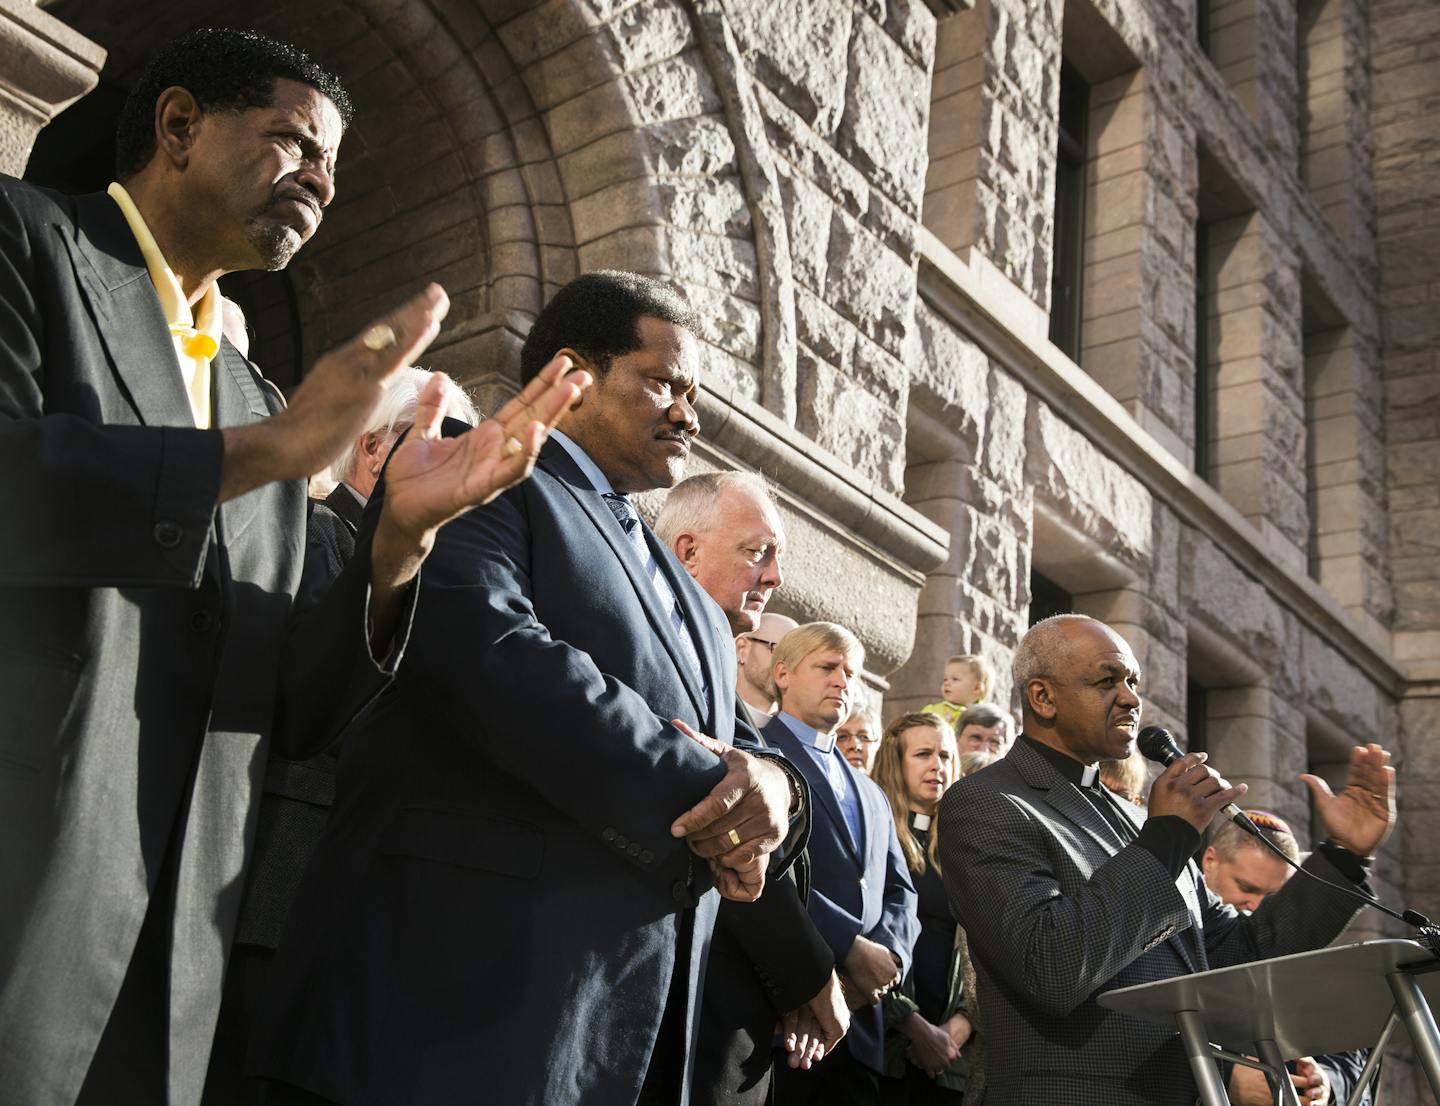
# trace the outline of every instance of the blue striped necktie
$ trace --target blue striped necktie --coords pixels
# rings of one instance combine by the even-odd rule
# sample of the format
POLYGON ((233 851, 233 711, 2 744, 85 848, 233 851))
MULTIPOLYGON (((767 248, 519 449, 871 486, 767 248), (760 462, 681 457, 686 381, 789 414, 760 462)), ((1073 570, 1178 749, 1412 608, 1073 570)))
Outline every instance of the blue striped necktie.
POLYGON ((704 672, 695 643, 686 623, 677 598, 657 560, 648 546, 640 520, 627 497, 616 493, 602 493, 602 497, 624 532, 630 544, 644 566, 662 606, 668 613, 682 652, 693 673, 708 693, 704 672))

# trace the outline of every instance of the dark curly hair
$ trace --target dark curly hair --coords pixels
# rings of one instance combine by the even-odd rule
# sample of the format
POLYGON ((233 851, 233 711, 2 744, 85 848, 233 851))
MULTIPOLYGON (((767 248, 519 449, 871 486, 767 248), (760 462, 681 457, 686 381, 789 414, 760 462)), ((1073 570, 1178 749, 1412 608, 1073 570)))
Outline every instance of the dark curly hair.
POLYGON ((521 382, 531 381, 559 350, 569 347, 588 359, 600 375, 607 372, 614 358, 638 350, 643 344, 637 327, 641 316, 650 316, 694 332, 697 324, 693 311, 675 291, 656 280, 631 272, 600 270, 581 275, 561 288, 543 309, 528 334, 521 352, 521 382))
POLYGON ((353 117, 353 105, 338 77, 321 67, 300 49, 251 30, 204 27, 190 31, 161 48, 144 69, 121 110, 116 133, 116 170, 122 181, 134 176, 149 162, 155 151, 154 114, 156 101, 163 90, 178 85, 191 93, 204 111, 236 112, 273 105, 276 79, 283 78, 306 84, 320 92, 333 103, 345 128, 353 117))

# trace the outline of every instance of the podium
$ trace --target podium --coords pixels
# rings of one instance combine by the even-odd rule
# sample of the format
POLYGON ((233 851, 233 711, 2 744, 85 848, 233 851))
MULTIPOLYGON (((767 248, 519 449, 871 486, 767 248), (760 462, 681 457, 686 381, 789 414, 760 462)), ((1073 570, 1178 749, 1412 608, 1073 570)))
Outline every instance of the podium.
POLYGON ((1283 1106, 1298 1106, 1298 1099, 1284 1069, 1284 1059, 1371 1047, 1372 1052, 1349 1104, 1353 1106, 1374 1079, 1381 1054, 1398 1024, 1405 1026, 1436 1101, 1440 1103, 1440 1039, 1429 1001, 1440 1001, 1440 960, 1411 940, 1376 940, 1292 955, 1108 991, 1098 996, 1100 1005, 1142 1020, 1179 1029, 1204 1106, 1230 1106, 1215 1059, 1226 1059, 1265 1071, 1283 1106))

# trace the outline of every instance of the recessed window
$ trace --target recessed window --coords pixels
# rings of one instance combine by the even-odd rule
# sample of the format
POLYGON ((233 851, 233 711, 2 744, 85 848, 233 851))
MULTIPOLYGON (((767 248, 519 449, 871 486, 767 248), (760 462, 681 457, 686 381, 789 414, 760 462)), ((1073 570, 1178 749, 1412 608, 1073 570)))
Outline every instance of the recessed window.
POLYGON ((1086 155, 1090 89, 1083 77, 1067 62, 1062 61, 1055 191, 1053 256, 1049 339, 1073 360, 1079 363, 1081 338, 1081 296, 1084 264, 1086 155))

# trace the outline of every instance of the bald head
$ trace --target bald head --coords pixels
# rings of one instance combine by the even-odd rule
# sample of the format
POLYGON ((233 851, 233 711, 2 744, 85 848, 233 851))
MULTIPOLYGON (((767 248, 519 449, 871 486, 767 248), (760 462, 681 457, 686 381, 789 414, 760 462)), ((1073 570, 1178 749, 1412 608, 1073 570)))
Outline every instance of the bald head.
POLYGON ((783 615, 768 612, 760 616, 755 631, 740 634, 736 639, 737 661, 737 690, 744 701, 760 710, 770 710, 779 696, 772 676, 774 646, 799 625, 796 620, 783 615))
POLYGON ((1012 665, 1014 683, 1021 693, 1025 733, 1084 763, 1123 758, 1133 749, 1140 715, 1138 662, 1125 639, 1105 624, 1087 616, 1070 614, 1043 620, 1031 628, 1018 646, 1012 665))

